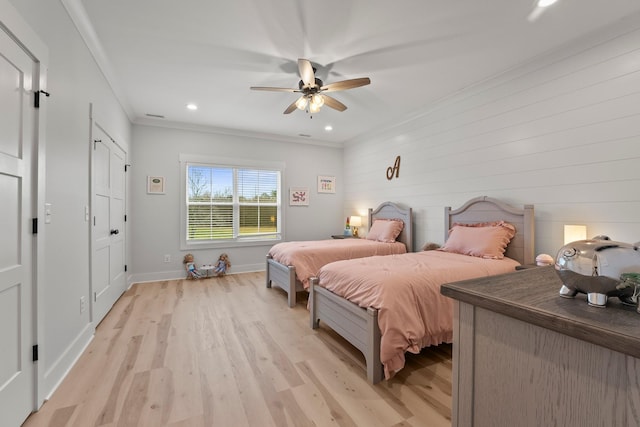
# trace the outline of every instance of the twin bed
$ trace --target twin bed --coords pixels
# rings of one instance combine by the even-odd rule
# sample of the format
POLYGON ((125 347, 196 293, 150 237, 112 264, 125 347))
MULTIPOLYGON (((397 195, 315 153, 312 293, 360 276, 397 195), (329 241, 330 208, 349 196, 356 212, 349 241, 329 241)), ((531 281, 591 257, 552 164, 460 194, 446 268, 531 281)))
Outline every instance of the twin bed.
POLYGON ((453 325, 453 305, 450 299, 440 294, 440 286, 445 283, 512 272, 518 264, 530 264, 534 262, 534 219, 533 206, 527 204, 520 210, 488 197, 479 197, 469 201, 458 209, 445 208, 445 244, 441 249, 396 255, 376 256, 333 262, 320 267, 317 277, 310 278, 310 319, 312 328, 317 329, 321 321, 342 336, 364 354, 368 380, 374 384, 393 375, 404 366, 405 351, 416 353, 423 347, 452 341, 453 325))
POLYGON ((309 289, 309 280, 318 274, 319 269, 324 265, 335 261, 381 255, 387 255, 411 252, 413 248, 412 210, 390 202, 384 202, 375 209, 369 209, 368 216, 368 224, 372 227, 375 221, 382 220, 378 225, 391 221, 401 223, 401 229, 398 235, 391 239, 383 234, 379 239, 370 231, 368 238, 354 239, 336 239, 301 242, 285 242, 274 245, 267 255, 266 266, 266 285, 268 289, 274 285, 281 288, 288 294, 288 306, 293 308, 296 304, 296 293, 309 289))

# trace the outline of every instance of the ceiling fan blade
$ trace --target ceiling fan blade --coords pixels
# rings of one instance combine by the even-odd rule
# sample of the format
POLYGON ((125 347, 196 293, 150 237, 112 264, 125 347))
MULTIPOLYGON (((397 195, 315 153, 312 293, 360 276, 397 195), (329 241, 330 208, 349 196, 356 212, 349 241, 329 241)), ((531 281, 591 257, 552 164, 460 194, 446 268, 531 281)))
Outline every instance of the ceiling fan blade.
POLYGON ((347 109, 346 105, 345 105, 339 101, 334 98, 324 94, 320 95, 324 98, 324 105, 325 105, 329 107, 342 112, 343 111, 347 109))
POLYGON ((249 88, 252 90, 267 91, 288 92, 300 92, 300 90, 298 89, 288 88, 268 87, 256 87, 254 86, 249 88))
POLYGON ((282 113, 285 114, 289 114, 297 109, 297 108, 296 104, 297 100, 295 101, 287 107, 287 109, 282 113))
POLYGON ((323 92, 327 92, 345 90, 363 86, 370 84, 370 79, 367 77, 363 78, 359 78, 341 81, 329 84, 322 87, 321 90, 323 92))
POLYGON ((298 59, 298 66, 301 79, 306 86, 315 86, 315 77, 314 73, 313 68, 309 60, 305 59, 298 59))

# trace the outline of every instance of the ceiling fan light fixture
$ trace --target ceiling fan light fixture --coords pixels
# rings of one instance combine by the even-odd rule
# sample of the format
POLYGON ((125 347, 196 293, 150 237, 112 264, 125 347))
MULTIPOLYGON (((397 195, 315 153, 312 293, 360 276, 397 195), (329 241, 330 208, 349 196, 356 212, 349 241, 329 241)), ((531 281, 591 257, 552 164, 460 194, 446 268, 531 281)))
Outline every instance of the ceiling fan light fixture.
POLYGON ((310 103, 309 106, 309 112, 312 113, 316 113, 320 111, 321 105, 316 104, 312 103, 310 103))
POLYGON ((324 105, 324 97, 320 94, 315 94, 311 96, 311 105, 314 105, 318 107, 318 109, 322 106, 324 105))
POLYGON ((310 61, 306 59, 298 58, 298 69, 301 79, 298 83, 298 89, 275 87, 266 87, 250 86, 251 90, 286 92, 296 92, 301 93, 301 96, 284 110, 283 114, 289 114, 298 109, 311 113, 317 113, 323 105, 327 105, 328 107, 341 112, 347 109, 345 105, 331 96, 321 94, 324 92, 333 92, 356 88, 367 85, 371 83, 370 79, 366 77, 344 80, 324 85, 323 81, 315 76, 316 69, 312 65, 310 61))
POLYGON ((304 111, 307 105, 307 99, 304 95, 297 100, 295 104, 297 108, 304 111))

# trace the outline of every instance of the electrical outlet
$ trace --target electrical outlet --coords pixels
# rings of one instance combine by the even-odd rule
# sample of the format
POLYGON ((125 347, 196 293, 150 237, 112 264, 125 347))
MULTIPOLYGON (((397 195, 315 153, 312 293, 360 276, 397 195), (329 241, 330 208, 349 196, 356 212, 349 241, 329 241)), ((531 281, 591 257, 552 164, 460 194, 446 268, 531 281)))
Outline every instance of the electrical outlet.
POLYGON ((164 262, 167 263, 171 262, 171 256, 169 254, 165 254, 164 257, 164 262))
POLYGON ((85 296, 81 296, 80 299, 80 313, 84 313, 86 309, 86 300, 85 296))

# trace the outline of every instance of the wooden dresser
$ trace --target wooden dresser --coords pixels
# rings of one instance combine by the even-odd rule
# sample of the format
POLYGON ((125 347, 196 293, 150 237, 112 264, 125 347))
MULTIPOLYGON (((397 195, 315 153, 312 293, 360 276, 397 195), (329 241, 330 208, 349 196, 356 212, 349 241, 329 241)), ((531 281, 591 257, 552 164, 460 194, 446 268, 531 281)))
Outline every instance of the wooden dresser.
POLYGON ((455 300, 454 316, 452 425, 456 427, 591 426, 640 426, 640 315, 634 308, 623 306, 617 298, 610 298, 606 309, 587 305, 585 294, 580 294, 574 299, 561 298, 558 293, 561 283, 552 266, 527 269, 504 275, 459 282, 443 285, 441 293, 455 300))

